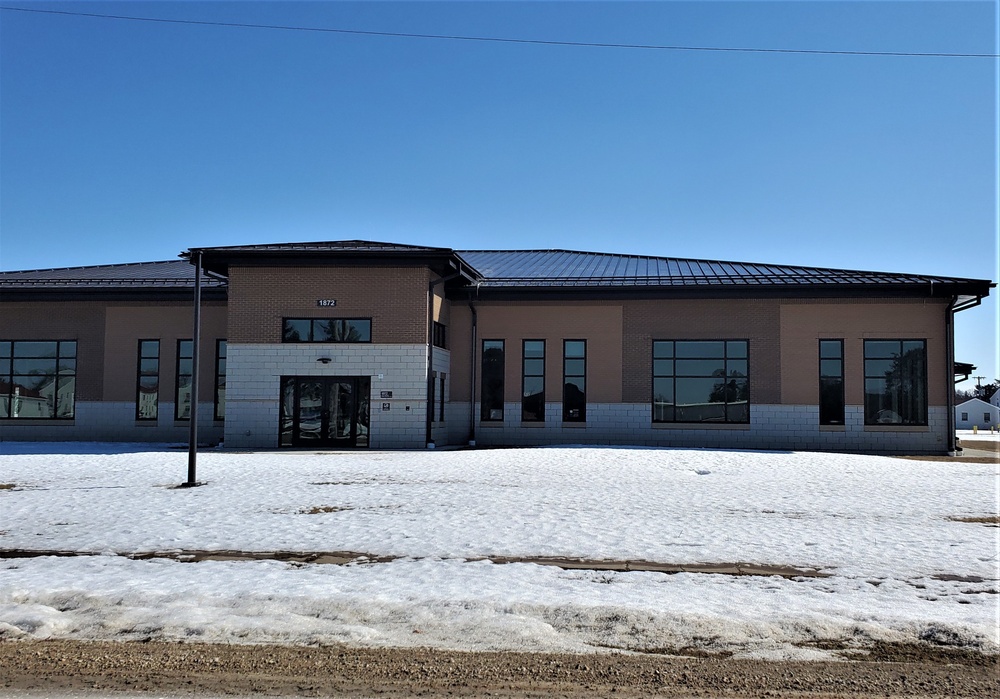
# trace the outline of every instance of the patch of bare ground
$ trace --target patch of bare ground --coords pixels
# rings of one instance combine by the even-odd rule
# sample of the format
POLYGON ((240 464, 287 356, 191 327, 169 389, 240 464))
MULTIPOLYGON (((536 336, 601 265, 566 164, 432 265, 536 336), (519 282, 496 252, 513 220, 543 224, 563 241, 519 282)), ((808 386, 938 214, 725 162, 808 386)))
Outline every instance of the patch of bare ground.
POLYGON ((11 490, 15 489, 16 485, 17 484, 11 483, 0 483, 0 490, 11 490))
POLYGON ((419 649, 362 649, 342 647, 297 647, 148 642, 0 641, 0 688, 49 692, 85 690, 110 694, 117 691, 168 693, 178 695, 221 694, 320 697, 565 697, 771 697, 776 699, 901 697, 993 699, 1000 694, 998 656, 931 646, 878 645, 860 660, 821 662, 742 660, 719 657, 680 657, 658 654, 604 652, 588 655, 484 652, 477 653, 419 649))
POLYGON ((983 516, 959 516, 949 517, 948 519, 952 521, 968 523, 992 525, 993 526, 1000 526, 1000 515, 987 515, 983 516))

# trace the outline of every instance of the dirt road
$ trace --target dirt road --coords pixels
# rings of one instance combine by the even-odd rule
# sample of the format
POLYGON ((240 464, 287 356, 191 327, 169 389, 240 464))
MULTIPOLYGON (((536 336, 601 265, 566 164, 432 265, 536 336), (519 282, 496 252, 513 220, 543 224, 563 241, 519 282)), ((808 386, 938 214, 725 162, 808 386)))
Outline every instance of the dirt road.
POLYGON ((337 647, 240 646, 187 643, 124 643, 53 641, 0 641, 0 693, 33 690, 55 693, 88 690, 107 694, 118 692, 182 695, 239 695, 373 697, 596 697, 765 697, 792 699, 842 697, 947 697, 994 698, 1000 695, 1000 658, 977 653, 910 646, 880 646, 864 660, 833 662, 777 662, 650 655, 599 654, 591 655, 450 652, 415 649, 364 649, 337 647))

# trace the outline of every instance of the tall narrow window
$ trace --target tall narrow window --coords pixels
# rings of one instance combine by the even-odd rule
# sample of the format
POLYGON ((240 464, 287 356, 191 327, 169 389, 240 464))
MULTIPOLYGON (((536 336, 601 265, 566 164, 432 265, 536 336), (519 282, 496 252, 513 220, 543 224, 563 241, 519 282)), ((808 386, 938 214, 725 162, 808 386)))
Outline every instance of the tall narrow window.
POLYGON ((504 340, 484 340, 482 346, 481 421, 504 421, 504 340))
POLYGON ((432 327, 432 337, 433 345, 443 349, 447 349, 447 327, 440 322, 434 321, 432 327))
POLYGON ((563 422, 586 422, 586 340, 564 340, 563 367, 563 422))
POLYGON ((545 398, 544 390, 545 374, 545 340, 524 340, 522 358, 522 403, 521 420, 527 422, 537 421, 544 422, 545 398))
POLYGON ((214 407, 214 416, 215 420, 224 420, 225 413, 226 395, 227 355, 227 340, 221 339, 216 342, 215 384, 214 407))
POLYGON ((658 340, 653 342, 653 391, 652 422, 696 422, 749 423, 749 391, 748 340, 658 340))
POLYGON ((0 419, 71 419, 75 417, 75 399, 77 344, 76 340, 54 341, 32 341, 0 340, 0 419))
POLYGON ((819 424, 824 425, 843 425, 845 421, 844 375, 843 340, 819 340, 819 424))
POLYGON ((193 340, 177 340, 176 380, 175 391, 175 420, 190 420, 191 411, 193 358, 193 340))
POLYGON ((158 416, 159 372, 159 340, 140 340, 138 344, 136 415, 136 420, 156 420, 158 416))
POLYGON ((445 422, 445 397, 446 373, 443 372, 439 374, 439 422, 445 422))
POLYGON ((436 412, 435 410, 437 393, 436 388, 438 377, 438 373, 433 371, 429 384, 429 393, 427 410, 429 411, 432 422, 436 421, 436 412))
POLYGON ((926 425, 928 408, 926 340, 864 340, 865 424, 872 425, 883 424, 926 425))

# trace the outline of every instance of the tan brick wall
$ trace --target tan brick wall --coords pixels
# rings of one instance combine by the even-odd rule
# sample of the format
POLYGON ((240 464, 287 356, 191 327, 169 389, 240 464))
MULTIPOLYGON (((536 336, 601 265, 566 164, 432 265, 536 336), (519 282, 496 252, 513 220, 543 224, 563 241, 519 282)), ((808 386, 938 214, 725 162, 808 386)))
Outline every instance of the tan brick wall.
POLYGON ((77 340, 77 371, 76 396, 78 401, 100 400, 102 396, 105 343, 104 333, 105 317, 105 304, 98 302, 5 302, 0 305, 0 340, 77 340))
MULTIPOLYGON (((546 401, 560 401, 562 396, 563 339, 587 339, 587 403, 621 402, 622 396, 622 309, 620 303, 568 302, 557 304, 550 302, 477 302, 478 327, 476 362, 480 361, 481 346, 484 339, 505 339, 505 402, 516 402, 521 400, 522 339, 546 339, 545 381, 546 401)), ((469 401, 471 312, 466 304, 456 302, 451 311, 451 359, 452 363, 451 400, 469 401)), ((477 366, 477 385, 480 379, 477 366)))
POLYGON ((779 302, 775 300, 753 299, 742 300, 720 299, 716 300, 638 300, 624 302, 623 373, 623 401, 628 402, 650 402, 652 387, 652 341, 660 339, 686 340, 691 339, 749 339, 750 398, 752 404, 779 403, 781 398, 781 377, 779 363, 779 302))
MULTIPOLYGON (((191 304, 175 304, 159 303, 109 306, 106 310, 105 346, 107 350, 103 375, 103 396, 106 401, 134 401, 136 393, 138 341, 143 339, 160 340, 160 402, 173 402, 176 377, 177 340, 193 338, 193 309, 191 304)), ((226 306, 217 302, 204 302, 202 309, 199 397, 202 402, 210 401, 214 393, 214 382, 216 339, 226 339, 226 306)))
POLYGON ((946 302, 938 300, 898 300, 861 299, 856 301, 832 303, 828 301, 803 302, 785 301, 781 308, 781 382, 783 403, 818 405, 818 342, 820 338, 844 339, 845 400, 848 405, 863 405, 863 339, 927 339, 928 369, 928 405, 946 405, 947 395, 953 384, 947 365, 946 302))
POLYGON ((231 267, 229 277, 229 337, 231 343, 277 343, 282 341, 282 319, 286 317, 305 318, 372 318, 372 343, 414 344, 427 342, 427 290, 431 272, 425 267, 231 267), (336 307, 319 307, 316 302, 321 299, 336 299, 336 307))

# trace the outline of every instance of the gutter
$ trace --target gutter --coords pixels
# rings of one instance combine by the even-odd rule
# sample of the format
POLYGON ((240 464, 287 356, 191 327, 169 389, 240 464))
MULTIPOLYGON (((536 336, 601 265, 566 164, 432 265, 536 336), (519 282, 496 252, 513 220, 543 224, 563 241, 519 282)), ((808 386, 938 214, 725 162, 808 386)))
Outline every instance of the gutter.
POLYGON ((958 297, 954 297, 949 301, 946 311, 946 369, 948 373, 946 385, 947 427, 947 456, 956 456, 958 448, 956 435, 954 378, 955 374, 954 329, 954 316, 958 302, 958 297))
MULTIPOLYGON (((946 402, 947 407, 948 455, 954 457, 957 453, 958 447, 956 435, 955 404, 954 386, 955 382, 954 317, 956 313, 965 310, 981 305, 983 297, 989 294, 989 289, 997 287, 995 283, 990 283, 986 290, 985 294, 978 294, 964 301, 960 301, 960 296, 952 296, 946 310, 946 368, 948 372, 946 402)), ((931 287, 931 296, 935 295, 932 282, 931 287)))

